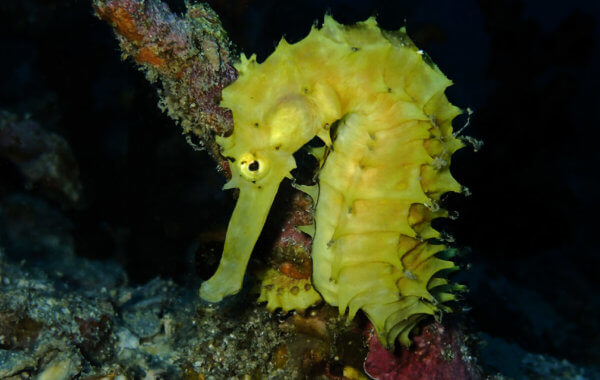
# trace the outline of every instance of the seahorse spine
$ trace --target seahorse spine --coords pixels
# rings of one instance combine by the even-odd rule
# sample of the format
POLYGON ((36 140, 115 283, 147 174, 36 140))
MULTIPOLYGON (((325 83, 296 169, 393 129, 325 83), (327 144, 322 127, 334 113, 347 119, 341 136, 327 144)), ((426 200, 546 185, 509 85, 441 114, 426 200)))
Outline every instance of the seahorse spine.
POLYGON ((318 176, 318 191, 305 189, 316 201, 314 241, 312 247, 313 285, 325 300, 351 318, 361 308, 372 321, 383 344, 391 348, 397 339, 406 346, 410 343, 408 334, 423 317, 448 310, 442 303, 454 299, 452 291, 459 288, 436 274, 454 268, 453 262, 435 256, 447 248, 430 240, 441 236, 431 226, 431 219, 448 215, 438 204, 442 193, 462 190, 449 171, 450 158, 463 144, 452 132, 452 120, 462 111, 449 103, 444 92, 451 83, 408 38, 405 31, 389 32, 379 30, 374 17, 353 26, 342 26, 326 15, 322 29, 314 28, 306 38, 292 46, 283 39, 273 54, 262 64, 244 57, 238 67, 240 78, 224 91, 222 105, 232 109, 235 127, 232 136, 219 139, 224 155, 231 158, 233 178, 225 187, 240 187, 240 198, 230 222, 222 261, 216 275, 203 285, 200 296, 214 302, 239 290, 244 269, 279 184, 295 166, 292 154, 317 135, 329 151, 324 161, 318 176))

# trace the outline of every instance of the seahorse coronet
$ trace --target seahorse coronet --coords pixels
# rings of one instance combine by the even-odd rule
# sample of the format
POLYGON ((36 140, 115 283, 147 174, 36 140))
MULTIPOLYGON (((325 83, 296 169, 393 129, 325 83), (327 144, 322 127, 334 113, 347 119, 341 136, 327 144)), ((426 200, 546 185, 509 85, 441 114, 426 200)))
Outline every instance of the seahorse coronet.
POLYGON ((451 310, 444 303, 456 300, 455 293, 464 289, 445 280, 444 274, 457 268, 444 254, 447 246, 437 243, 444 237, 431 226, 432 219, 449 216, 439 204, 441 195, 448 192, 461 192, 462 188, 450 172, 451 156, 465 144, 453 134, 452 120, 463 111, 448 101, 444 91, 452 83, 410 39, 403 28, 397 31, 382 31, 373 17, 351 26, 343 26, 326 14, 322 28, 314 26, 307 37, 293 45, 282 39, 273 53, 262 63, 258 63, 255 55, 242 57, 236 65, 240 77, 223 90, 221 106, 231 109, 234 123, 233 134, 216 139, 224 155, 231 160, 232 178, 224 188, 240 188, 240 195, 228 227, 222 259, 215 275, 201 286, 201 298, 214 302, 239 291, 249 257, 261 231, 280 183, 297 166, 293 154, 315 137, 321 138, 325 146, 308 150, 319 162, 317 188, 296 186, 314 199, 314 224, 303 229, 312 234, 312 275, 310 283, 317 292, 296 292, 299 281, 288 281, 282 274, 272 270, 264 273, 260 300, 267 301, 269 310, 304 308, 318 301, 318 295, 351 319, 361 309, 372 322, 381 342, 390 349, 398 341, 408 347, 410 331, 424 318, 451 310))

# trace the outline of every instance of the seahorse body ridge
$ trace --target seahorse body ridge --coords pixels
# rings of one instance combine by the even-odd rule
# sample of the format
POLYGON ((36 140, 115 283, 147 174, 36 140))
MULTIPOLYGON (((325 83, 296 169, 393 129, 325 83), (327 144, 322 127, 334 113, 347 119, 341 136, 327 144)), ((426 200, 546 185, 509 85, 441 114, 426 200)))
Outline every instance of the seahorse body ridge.
MULTIPOLYGON (((316 200, 314 234, 312 246, 312 283, 324 300, 352 318, 361 309, 371 320, 382 343, 391 348, 398 339, 403 345, 410 345, 409 334, 422 318, 450 309, 442 304, 454 299, 459 286, 451 284, 440 274, 455 267, 453 263, 437 256, 447 248, 430 240, 441 236, 431 225, 432 219, 447 216, 447 212, 437 206, 443 193, 462 190, 449 171, 451 155, 464 144, 452 132, 452 120, 462 111, 447 101, 444 91, 452 83, 409 39, 404 29, 394 32, 380 31, 374 17, 352 26, 342 26, 327 15, 321 29, 314 27, 306 38, 292 45, 282 39, 273 54, 260 64, 252 57, 243 56, 237 67, 240 77, 224 90, 222 106, 232 109, 235 127, 231 136, 218 138, 224 156, 231 159, 232 178, 224 188, 240 188, 240 195, 228 228, 222 260, 216 274, 201 286, 200 297, 214 302, 239 290, 250 254, 261 230, 280 183, 296 166, 293 154, 317 135, 325 144, 326 155, 322 149, 313 151, 322 166, 318 174, 318 190, 305 188, 316 200), (335 123, 335 134, 330 133, 335 123)), ((286 297, 284 309, 294 308, 294 297, 286 297)), ((303 295, 302 299, 313 302, 316 298, 303 295)))

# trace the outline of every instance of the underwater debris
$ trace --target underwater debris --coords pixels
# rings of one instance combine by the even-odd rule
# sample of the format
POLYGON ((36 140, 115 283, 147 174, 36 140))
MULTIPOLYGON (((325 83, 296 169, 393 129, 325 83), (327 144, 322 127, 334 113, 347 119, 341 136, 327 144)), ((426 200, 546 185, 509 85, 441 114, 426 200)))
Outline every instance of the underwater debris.
POLYGON ((121 276, 113 276, 112 272, 124 273, 121 267, 90 260, 80 259, 88 264, 77 266, 67 263, 57 263, 51 267, 57 270, 64 264, 60 278, 55 271, 48 272, 34 266, 12 262, 0 249, 0 377, 8 377, 26 373, 37 378, 66 370, 70 375, 61 378, 105 376, 128 379, 141 378, 150 373, 161 373, 167 378, 184 378, 185 371, 192 368, 207 379, 218 379, 246 375, 287 379, 296 368, 289 367, 277 369, 271 361, 272 354, 285 341, 289 342, 294 333, 281 330, 277 321, 261 306, 238 308, 234 314, 222 314, 200 304, 193 290, 180 288, 171 281, 156 279, 143 286, 132 287, 118 280, 121 276), (90 283, 62 282, 62 279, 74 277, 72 271, 85 272, 94 276, 104 275, 117 281, 96 286, 90 283))

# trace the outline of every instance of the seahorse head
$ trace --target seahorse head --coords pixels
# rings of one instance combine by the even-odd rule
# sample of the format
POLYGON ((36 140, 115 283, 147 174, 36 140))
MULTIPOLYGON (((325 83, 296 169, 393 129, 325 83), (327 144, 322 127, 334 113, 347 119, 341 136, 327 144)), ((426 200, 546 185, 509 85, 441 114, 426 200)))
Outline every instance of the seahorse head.
MULTIPOLYGON (((202 298, 211 302, 220 301, 223 297, 239 291, 248 260, 262 229, 280 184, 296 166, 293 154, 317 135, 330 145, 328 126, 339 117, 340 111, 339 99, 333 89, 325 81, 313 82, 301 76, 293 62, 282 63, 280 56, 258 65, 254 55, 249 60, 243 55, 241 61, 237 66, 240 76, 233 84, 224 89, 221 105, 232 110, 234 123, 233 133, 227 137, 218 137, 217 141, 222 148, 222 153, 230 162, 232 177, 223 189, 239 188, 239 197, 228 227, 222 259, 215 275, 203 284, 200 293, 202 298)), ((279 43, 285 47, 286 41, 279 43)))
POLYGON ((296 166, 293 155, 297 150, 314 136, 318 122, 313 101, 305 96, 298 94, 287 94, 277 99, 274 104, 262 115, 242 114, 238 116, 234 113, 235 127, 232 136, 216 139, 223 148, 222 154, 230 160, 230 166, 232 173, 232 178, 225 188, 237 187, 241 189, 249 189, 281 182, 296 166))

